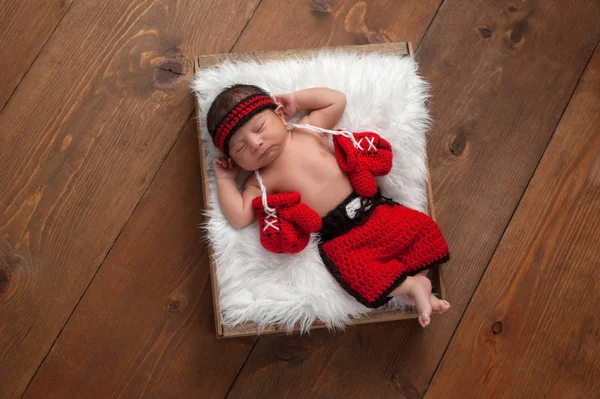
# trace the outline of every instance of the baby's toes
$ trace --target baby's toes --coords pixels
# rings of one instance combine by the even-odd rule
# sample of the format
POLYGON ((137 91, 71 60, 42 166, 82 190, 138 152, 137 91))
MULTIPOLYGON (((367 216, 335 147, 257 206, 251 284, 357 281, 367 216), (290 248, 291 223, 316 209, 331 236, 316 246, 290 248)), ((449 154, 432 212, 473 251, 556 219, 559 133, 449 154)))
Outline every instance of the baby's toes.
POLYGON ((444 303, 432 294, 430 296, 430 301, 432 309, 435 312, 441 312, 446 310, 448 310, 443 308, 445 307, 444 303))
POLYGON ((442 312, 444 312, 451 308, 451 306, 449 302, 444 300, 441 300, 442 308, 442 312))
POLYGON ((433 311, 441 313, 446 312, 451 307, 448 301, 442 300, 439 299, 432 294, 430 297, 431 306, 433 311))

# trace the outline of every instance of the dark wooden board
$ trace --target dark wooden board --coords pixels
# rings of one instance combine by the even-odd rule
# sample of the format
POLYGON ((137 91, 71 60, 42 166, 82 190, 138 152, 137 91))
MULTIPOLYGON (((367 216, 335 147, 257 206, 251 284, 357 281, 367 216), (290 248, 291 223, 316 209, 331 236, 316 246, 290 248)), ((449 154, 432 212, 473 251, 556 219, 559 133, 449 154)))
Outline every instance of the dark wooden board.
MULTIPOLYGON (((167 181, 189 166, 187 162, 171 160, 180 148, 194 151, 197 163, 197 143, 190 150, 187 143, 179 143, 186 137, 182 135, 148 190, 148 204, 142 202, 131 217, 130 222, 117 240, 114 250, 98 273, 64 331, 38 373, 26 395, 28 397, 55 392, 57 397, 84 392, 86 386, 92 393, 123 392, 125 396, 136 396, 143 392, 148 396, 167 397, 219 397, 227 383, 231 386, 256 338, 241 338, 219 341, 215 338, 208 272, 208 260, 198 257, 197 225, 201 220, 199 209, 189 210, 199 202, 200 172, 196 169, 196 188, 193 181, 181 179, 171 183, 167 181), (171 298, 164 296, 179 280, 182 268, 189 267, 189 259, 198 259, 195 281, 184 294, 188 306, 175 315, 166 313, 171 298), (163 198, 170 194, 150 195, 160 187, 168 187, 168 191, 179 192, 172 204, 163 198), (162 218, 159 230, 173 231, 171 238, 147 225, 147 218, 162 218), (170 264, 154 265, 152 259, 163 260, 164 247, 169 245, 172 241, 178 244, 169 250, 170 264), (165 317, 181 315, 191 315, 187 323, 179 318, 165 325, 165 317), (127 244, 131 240, 139 239, 143 231, 147 246, 127 244), (139 276, 147 267, 152 270, 145 279, 139 276), (166 281, 163 272, 174 269, 166 281), (131 273, 119 272, 120 268, 133 269, 131 273), (76 370, 80 363, 86 372, 76 370), (191 326, 198 317, 203 321, 191 326), (160 213, 144 209, 162 209, 160 213), (179 225, 186 218, 185 226, 179 225), (135 262, 144 262, 136 267, 135 262), (115 352, 110 352, 114 344, 115 352)), ((415 8, 421 7, 420 3, 413 3, 415 8)))
POLYGON ((139 204, 97 275, 27 391, 25 398, 45 397, 46 392, 57 398, 168 397, 218 398, 224 396, 252 345, 254 339, 217 341, 214 334, 212 304, 206 244, 198 225, 201 221, 201 190, 195 121, 190 119, 185 130, 139 204))
POLYGON ((19 83, 71 5, 73 0, 48 0, 44 1, 32 0, 0 0, 0 72, 0 112, 19 83))
POLYGON ((103 2, 75 1, 0 115, 0 188, 0 272, 3 277, 0 294, 0 397, 9 398, 21 396, 121 231, 193 112, 193 106, 187 81, 192 72, 193 55, 224 52, 231 48, 257 5, 257 1, 235 1, 155 2, 112 0, 103 2))
POLYGON ((462 2, 447 0, 442 6, 416 51, 422 72, 432 85, 432 112, 435 122, 428 148, 437 219, 450 244, 452 260, 444 269, 445 292, 453 307, 449 313, 435 318, 425 331, 415 322, 393 322, 353 327, 343 335, 331 336, 327 331, 316 331, 309 337, 264 336, 260 338, 233 387, 228 397, 260 397, 264 391, 275 397, 420 397, 424 392, 517 206, 598 40, 600 15, 596 5, 569 2, 549 3, 528 1, 509 3, 493 1, 462 2))
POLYGON ((434 379, 426 397, 563 398, 595 398, 600 392, 600 319, 597 306, 600 301, 600 175, 600 49, 596 49, 595 54, 587 68, 577 89, 471 302, 434 379))
POLYGON ((324 46, 371 44, 390 42, 406 42, 419 43, 442 1, 438 0, 407 1, 387 0, 299 0, 290 1, 263 0, 235 46, 234 51, 277 50, 285 50, 293 48, 314 48, 324 46))

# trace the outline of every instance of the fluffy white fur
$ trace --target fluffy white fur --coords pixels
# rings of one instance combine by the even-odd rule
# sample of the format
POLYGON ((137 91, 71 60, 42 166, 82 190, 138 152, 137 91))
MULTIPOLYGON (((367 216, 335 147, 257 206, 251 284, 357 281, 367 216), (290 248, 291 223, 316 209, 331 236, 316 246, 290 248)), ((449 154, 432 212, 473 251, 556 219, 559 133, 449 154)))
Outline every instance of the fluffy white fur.
MULTIPOLYGON (((198 96, 202 111, 202 139, 205 143, 210 192, 209 220, 204 227, 215 251, 222 317, 224 325, 231 326, 247 321, 256 322, 259 330, 270 324, 279 324, 289 332, 297 325, 305 333, 315 319, 320 319, 331 329, 344 329, 353 317, 358 317, 371 311, 345 292, 328 272, 319 257, 314 234, 308 248, 296 255, 270 253, 261 247, 257 222, 242 230, 233 229, 219 207, 212 161, 222 154, 214 145, 206 129, 206 113, 213 99, 224 87, 236 83, 248 83, 258 85, 273 94, 286 93, 306 88, 321 86, 341 91, 347 95, 347 108, 338 126, 351 131, 373 130, 379 133, 392 144, 394 156, 393 169, 387 176, 377 179, 383 194, 405 205, 426 212, 426 133, 429 128, 429 118, 425 104, 428 86, 418 74, 417 66, 411 58, 376 54, 360 55, 339 49, 323 50, 310 59, 290 59, 263 63, 249 62, 236 63, 226 62, 217 67, 199 71, 192 80, 192 88, 198 96)), ((402 311, 406 307, 395 297, 387 306, 402 311)))

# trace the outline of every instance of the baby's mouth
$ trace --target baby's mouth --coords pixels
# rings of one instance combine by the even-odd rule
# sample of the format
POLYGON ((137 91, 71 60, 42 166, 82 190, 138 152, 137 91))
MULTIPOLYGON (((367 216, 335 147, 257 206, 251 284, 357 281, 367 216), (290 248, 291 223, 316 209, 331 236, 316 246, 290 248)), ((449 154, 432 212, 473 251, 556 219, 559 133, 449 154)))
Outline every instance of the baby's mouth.
POLYGON ((261 159, 267 154, 268 154, 273 147, 274 146, 271 146, 269 147, 264 151, 263 152, 259 157, 259 159, 261 159))

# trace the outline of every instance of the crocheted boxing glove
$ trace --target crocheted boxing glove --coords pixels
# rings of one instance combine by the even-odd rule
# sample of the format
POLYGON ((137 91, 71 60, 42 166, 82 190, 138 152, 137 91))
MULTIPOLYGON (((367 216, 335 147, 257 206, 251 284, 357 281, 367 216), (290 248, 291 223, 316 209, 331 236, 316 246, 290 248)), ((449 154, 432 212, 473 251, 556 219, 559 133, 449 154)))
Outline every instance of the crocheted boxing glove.
POLYGON ((262 197, 257 197, 253 199, 252 205, 257 214, 260 230, 260 241, 264 248, 275 253, 297 253, 303 250, 308 244, 311 232, 317 232, 321 227, 321 219, 319 215, 305 204, 300 203, 300 194, 295 192, 266 195, 267 204, 270 209, 265 209, 262 202, 262 197))
POLYGON ((390 172, 392 165, 392 160, 393 156, 390 143, 374 132, 362 132, 358 133, 352 133, 355 139, 354 142, 348 137, 341 135, 335 135, 333 139, 335 155, 341 169, 348 174, 351 183, 358 194, 364 197, 371 197, 375 195, 377 191, 377 186, 374 176, 383 176, 390 172))

